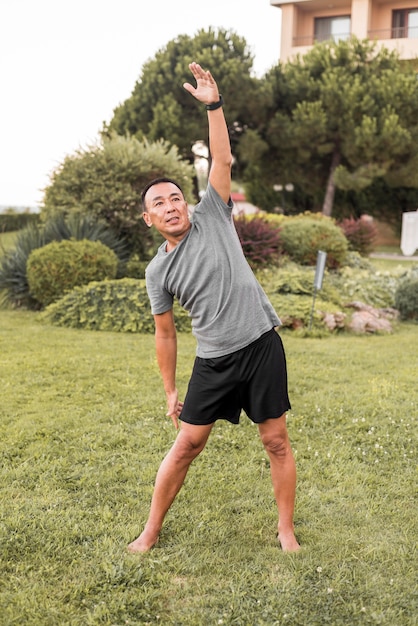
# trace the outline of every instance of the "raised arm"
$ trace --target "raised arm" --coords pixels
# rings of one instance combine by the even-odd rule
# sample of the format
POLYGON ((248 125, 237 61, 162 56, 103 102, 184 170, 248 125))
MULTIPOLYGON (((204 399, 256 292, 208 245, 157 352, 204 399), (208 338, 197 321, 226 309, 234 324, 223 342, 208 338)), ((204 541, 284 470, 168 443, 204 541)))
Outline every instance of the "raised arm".
MULTIPOLYGON (((232 155, 228 131, 224 115, 222 105, 216 108, 207 110, 209 130, 209 147, 211 158, 211 166, 209 174, 209 181, 224 201, 228 202, 230 198, 231 186, 231 177, 232 155)), ((183 87, 198 100, 206 105, 215 105, 220 102, 220 96, 217 85, 210 72, 203 70, 199 64, 195 63, 191 63, 189 67, 196 81, 196 88, 189 83, 184 83, 183 87)))

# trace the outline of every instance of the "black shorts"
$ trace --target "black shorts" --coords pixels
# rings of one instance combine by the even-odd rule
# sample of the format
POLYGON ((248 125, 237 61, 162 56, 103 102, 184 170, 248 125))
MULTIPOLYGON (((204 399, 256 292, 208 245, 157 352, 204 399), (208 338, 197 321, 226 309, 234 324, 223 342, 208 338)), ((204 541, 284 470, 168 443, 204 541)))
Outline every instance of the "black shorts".
POLYGON ((244 348, 225 356, 211 359, 196 358, 180 418, 184 422, 197 425, 208 425, 219 419, 225 419, 235 424, 239 423, 240 415, 242 408, 253 422, 260 423, 268 419, 277 418, 291 408, 288 396, 286 363, 282 340, 276 331, 272 329, 244 348))

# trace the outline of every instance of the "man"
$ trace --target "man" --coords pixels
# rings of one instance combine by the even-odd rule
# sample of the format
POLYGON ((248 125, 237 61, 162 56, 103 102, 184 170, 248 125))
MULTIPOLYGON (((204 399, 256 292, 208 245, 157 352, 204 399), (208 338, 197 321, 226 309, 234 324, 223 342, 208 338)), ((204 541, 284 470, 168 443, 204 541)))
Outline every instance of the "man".
POLYGON ((167 400, 168 414, 177 430, 181 419, 181 427, 174 444, 158 470, 149 517, 142 534, 127 547, 132 552, 146 552, 157 542, 164 518, 181 487, 191 463, 203 449, 216 419, 226 419, 237 425, 242 408, 258 426, 261 439, 270 459, 272 482, 279 513, 278 539, 283 551, 297 551, 299 546, 294 534, 293 519, 296 478, 295 464, 286 428, 286 412, 290 407, 287 391, 286 364, 281 340, 275 329, 281 322, 245 260, 233 223, 230 193, 232 156, 227 128, 222 107, 223 102, 211 73, 192 62, 189 67, 196 81, 196 87, 186 82, 184 88, 207 107, 211 161, 208 187, 190 222, 186 201, 178 184, 167 178, 155 179, 143 191, 143 218, 149 227, 154 226, 166 240, 148 267, 146 274, 148 292, 155 321, 156 352, 167 400), (193 332, 197 339, 197 354, 184 404, 179 399, 175 381, 177 348, 173 311, 173 296, 190 312, 193 332))

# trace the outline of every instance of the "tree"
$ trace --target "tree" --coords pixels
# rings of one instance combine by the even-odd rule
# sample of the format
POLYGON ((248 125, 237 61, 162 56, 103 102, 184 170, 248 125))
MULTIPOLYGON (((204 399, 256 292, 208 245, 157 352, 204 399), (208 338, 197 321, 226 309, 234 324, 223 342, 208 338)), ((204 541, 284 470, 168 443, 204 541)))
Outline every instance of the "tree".
POLYGON ((132 251, 145 258, 149 248, 153 244, 151 233, 143 222, 140 193, 142 189, 151 179, 164 175, 176 179, 182 187, 186 197, 191 203, 193 199, 192 192, 193 167, 180 159, 177 148, 163 141, 150 143, 146 140, 140 141, 132 137, 128 138, 112 134, 109 138, 103 137, 101 143, 79 150, 73 155, 67 156, 52 174, 50 185, 45 189, 41 217, 45 220, 58 214, 68 215, 77 214, 102 219, 120 236, 128 242, 132 251))
POLYGON ((382 187, 418 188, 418 82, 412 69, 401 64, 396 53, 383 48, 378 50, 375 43, 353 39, 337 43, 329 42, 316 45, 303 57, 271 70, 264 79, 269 83, 270 101, 262 126, 258 128, 258 135, 268 144, 262 158, 269 176, 274 163, 276 174, 280 171, 281 183, 291 182, 314 200, 314 204, 322 203, 322 213, 332 215, 336 189, 342 191, 340 198, 347 197, 346 192, 361 193, 379 180, 382 187))
POLYGON ((162 139, 177 147, 183 158, 192 159, 191 146, 199 139, 207 139, 201 135, 207 126, 205 109, 188 94, 182 86, 185 81, 190 81, 189 62, 196 61, 212 71, 221 89, 227 107, 226 112, 233 148, 239 139, 243 128, 257 114, 258 88, 259 80, 251 76, 253 59, 245 40, 233 32, 222 29, 216 30, 210 28, 206 30, 199 30, 194 38, 182 34, 171 41, 143 66, 140 77, 136 83, 131 96, 114 111, 114 115, 108 126, 104 130, 104 134, 113 131, 121 135, 133 135, 141 140, 145 137, 150 141, 162 139))

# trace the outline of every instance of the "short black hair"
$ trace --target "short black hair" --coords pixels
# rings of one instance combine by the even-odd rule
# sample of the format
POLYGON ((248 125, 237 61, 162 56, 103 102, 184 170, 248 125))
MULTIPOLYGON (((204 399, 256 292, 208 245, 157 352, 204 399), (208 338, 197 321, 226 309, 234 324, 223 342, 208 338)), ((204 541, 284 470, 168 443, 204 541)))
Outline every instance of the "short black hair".
POLYGON ((141 193, 141 200, 142 206, 144 211, 148 211, 145 204, 145 198, 146 194, 151 187, 158 184, 163 183, 171 183, 175 185, 180 191, 184 195, 183 191, 180 185, 174 180, 168 177, 159 177, 150 181, 143 189, 141 193))

